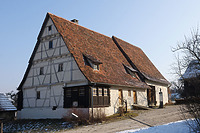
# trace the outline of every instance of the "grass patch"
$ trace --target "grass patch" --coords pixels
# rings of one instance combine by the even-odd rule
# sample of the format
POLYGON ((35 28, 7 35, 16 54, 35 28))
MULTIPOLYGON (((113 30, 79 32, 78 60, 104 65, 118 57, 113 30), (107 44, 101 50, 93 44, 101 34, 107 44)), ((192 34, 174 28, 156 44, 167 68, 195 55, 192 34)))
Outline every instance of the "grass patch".
POLYGON ((4 121, 3 130, 4 133, 9 132, 7 133, 14 132, 12 133, 23 132, 57 132, 69 129, 73 127, 70 123, 60 119, 47 119, 43 120, 18 120, 8 121, 4 121))
POLYGON ((4 121, 3 131, 6 133, 9 132, 7 133, 14 132, 12 133, 23 132, 61 132, 66 131, 70 129, 75 128, 78 126, 81 126, 89 124, 100 123, 107 123, 121 120, 128 119, 129 116, 134 117, 138 116, 138 111, 132 111, 125 113, 122 115, 121 115, 118 113, 114 114, 110 116, 104 117, 98 121, 97 120, 92 123, 84 122, 85 120, 81 122, 80 121, 76 121, 78 123, 74 123, 76 122, 74 121, 69 121, 65 119, 49 119, 33 120, 27 119, 29 120, 18 120, 8 121, 4 121))
POLYGON ((137 114, 138 110, 137 112, 133 111, 135 112, 132 111, 128 111, 130 112, 125 113, 122 115, 119 113, 114 114, 110 116, 108 116, 105 118, 105 122, 111 122, 121 120, 127 119, 129 116, 134 117, 138 116, 138 112, 137 114))

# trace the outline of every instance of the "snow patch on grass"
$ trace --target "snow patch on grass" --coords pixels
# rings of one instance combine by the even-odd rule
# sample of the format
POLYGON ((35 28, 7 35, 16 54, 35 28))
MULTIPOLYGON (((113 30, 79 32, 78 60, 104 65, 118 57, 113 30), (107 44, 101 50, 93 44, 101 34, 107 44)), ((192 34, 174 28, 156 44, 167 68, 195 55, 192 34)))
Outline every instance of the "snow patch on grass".
POLYGON ((119 132, 117 133, 191 133, 192 131, 192 129, 188 126, 187 122, 191 123, 189 124, 194 124, 193 121, 193 119, 188 119, 190 120, 184 120, 173 122, 167 124, 151 127, 147 128, 149 127, 136 129, 131 130, 127 130, 119 132))

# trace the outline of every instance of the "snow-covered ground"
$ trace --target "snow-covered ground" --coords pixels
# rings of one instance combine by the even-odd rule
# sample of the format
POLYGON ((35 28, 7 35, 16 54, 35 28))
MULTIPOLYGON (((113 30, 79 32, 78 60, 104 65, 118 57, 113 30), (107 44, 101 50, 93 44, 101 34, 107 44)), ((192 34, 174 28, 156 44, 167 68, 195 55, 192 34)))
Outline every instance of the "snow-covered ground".
POLYGON ((146 128, 135 129, 131 130, 127 130, 119 132, 117 133, 191 133, 192 131, 192 129, 188 126, 187 122, 191 123, 189 124, 194 124, 192 120, 182 120, 180 121, 173 122, 163 125, 162 125, 146 128))

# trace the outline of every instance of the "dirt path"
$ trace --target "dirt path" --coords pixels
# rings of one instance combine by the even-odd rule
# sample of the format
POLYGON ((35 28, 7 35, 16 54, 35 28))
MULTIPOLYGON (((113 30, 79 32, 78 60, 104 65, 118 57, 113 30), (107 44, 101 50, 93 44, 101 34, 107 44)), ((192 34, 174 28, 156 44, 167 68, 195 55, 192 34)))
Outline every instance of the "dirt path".
POLYGON ((152 126, 165 124, 167 123, 176 121, 181 120, 181 114, 180 116, 179 106, 175 105, 177 106, 167 106, 166 108, 162 109, 154 109, 143 113, 138 116, 133 118, 134 119, 128 119, 114 122, 102 124, 98 124, 94 125, 85 126, 67 131, 65 132, 70 133, 112 133, 121 131, 126 130, 134 129, 144 127, 149 127, 146 125, 152 125, 152 126))

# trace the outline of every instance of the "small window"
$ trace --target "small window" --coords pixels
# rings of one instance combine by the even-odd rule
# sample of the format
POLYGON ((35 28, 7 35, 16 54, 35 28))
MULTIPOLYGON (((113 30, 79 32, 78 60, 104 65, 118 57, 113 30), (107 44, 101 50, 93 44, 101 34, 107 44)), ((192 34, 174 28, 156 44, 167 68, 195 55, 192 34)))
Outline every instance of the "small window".
POLYGON ((93 66, 94 71, 95 70, 99 70, 99 65, 95 64, 93 66))
POLYGON ((66 89, 66 93, 65 91, 66 95, 65 93, 66 97, 71 97, 71 89, 66 89))
POLYGON ((49 49, 52 49, 53 47, 53 41, 49 41, 49 49))
POLYGON ((85 89, 84 88, 80 88, 79 91, 79 96, 85 96, 85 89))
POLYGON ((37 91, 37 99, 40 99, 40 91, 37 91))
POLYGON ((131 97, 131 90, 128 90, 128 96, 131 97))
POLYGON ((48 26, 48 31, 51 31, 52 30, 52 26, 48 26))
POLYGON ((108 96, 108 89, 106 88, 104 88, 104 96, 108 96))
POLYGON ((103 96, 102 93, 102 88, 98 88, 98 92, 99 96, 103 96))
POLYGON ((44 67, 40 67, 40 75, 44 75, 44 67))
POLYGON ((93 96, 97 96, 97 88, 93 88, 93 96))
POLYGON ((62 63, 58 65, 58 72, 64 71, 63 70, 63 63, 62 63))

